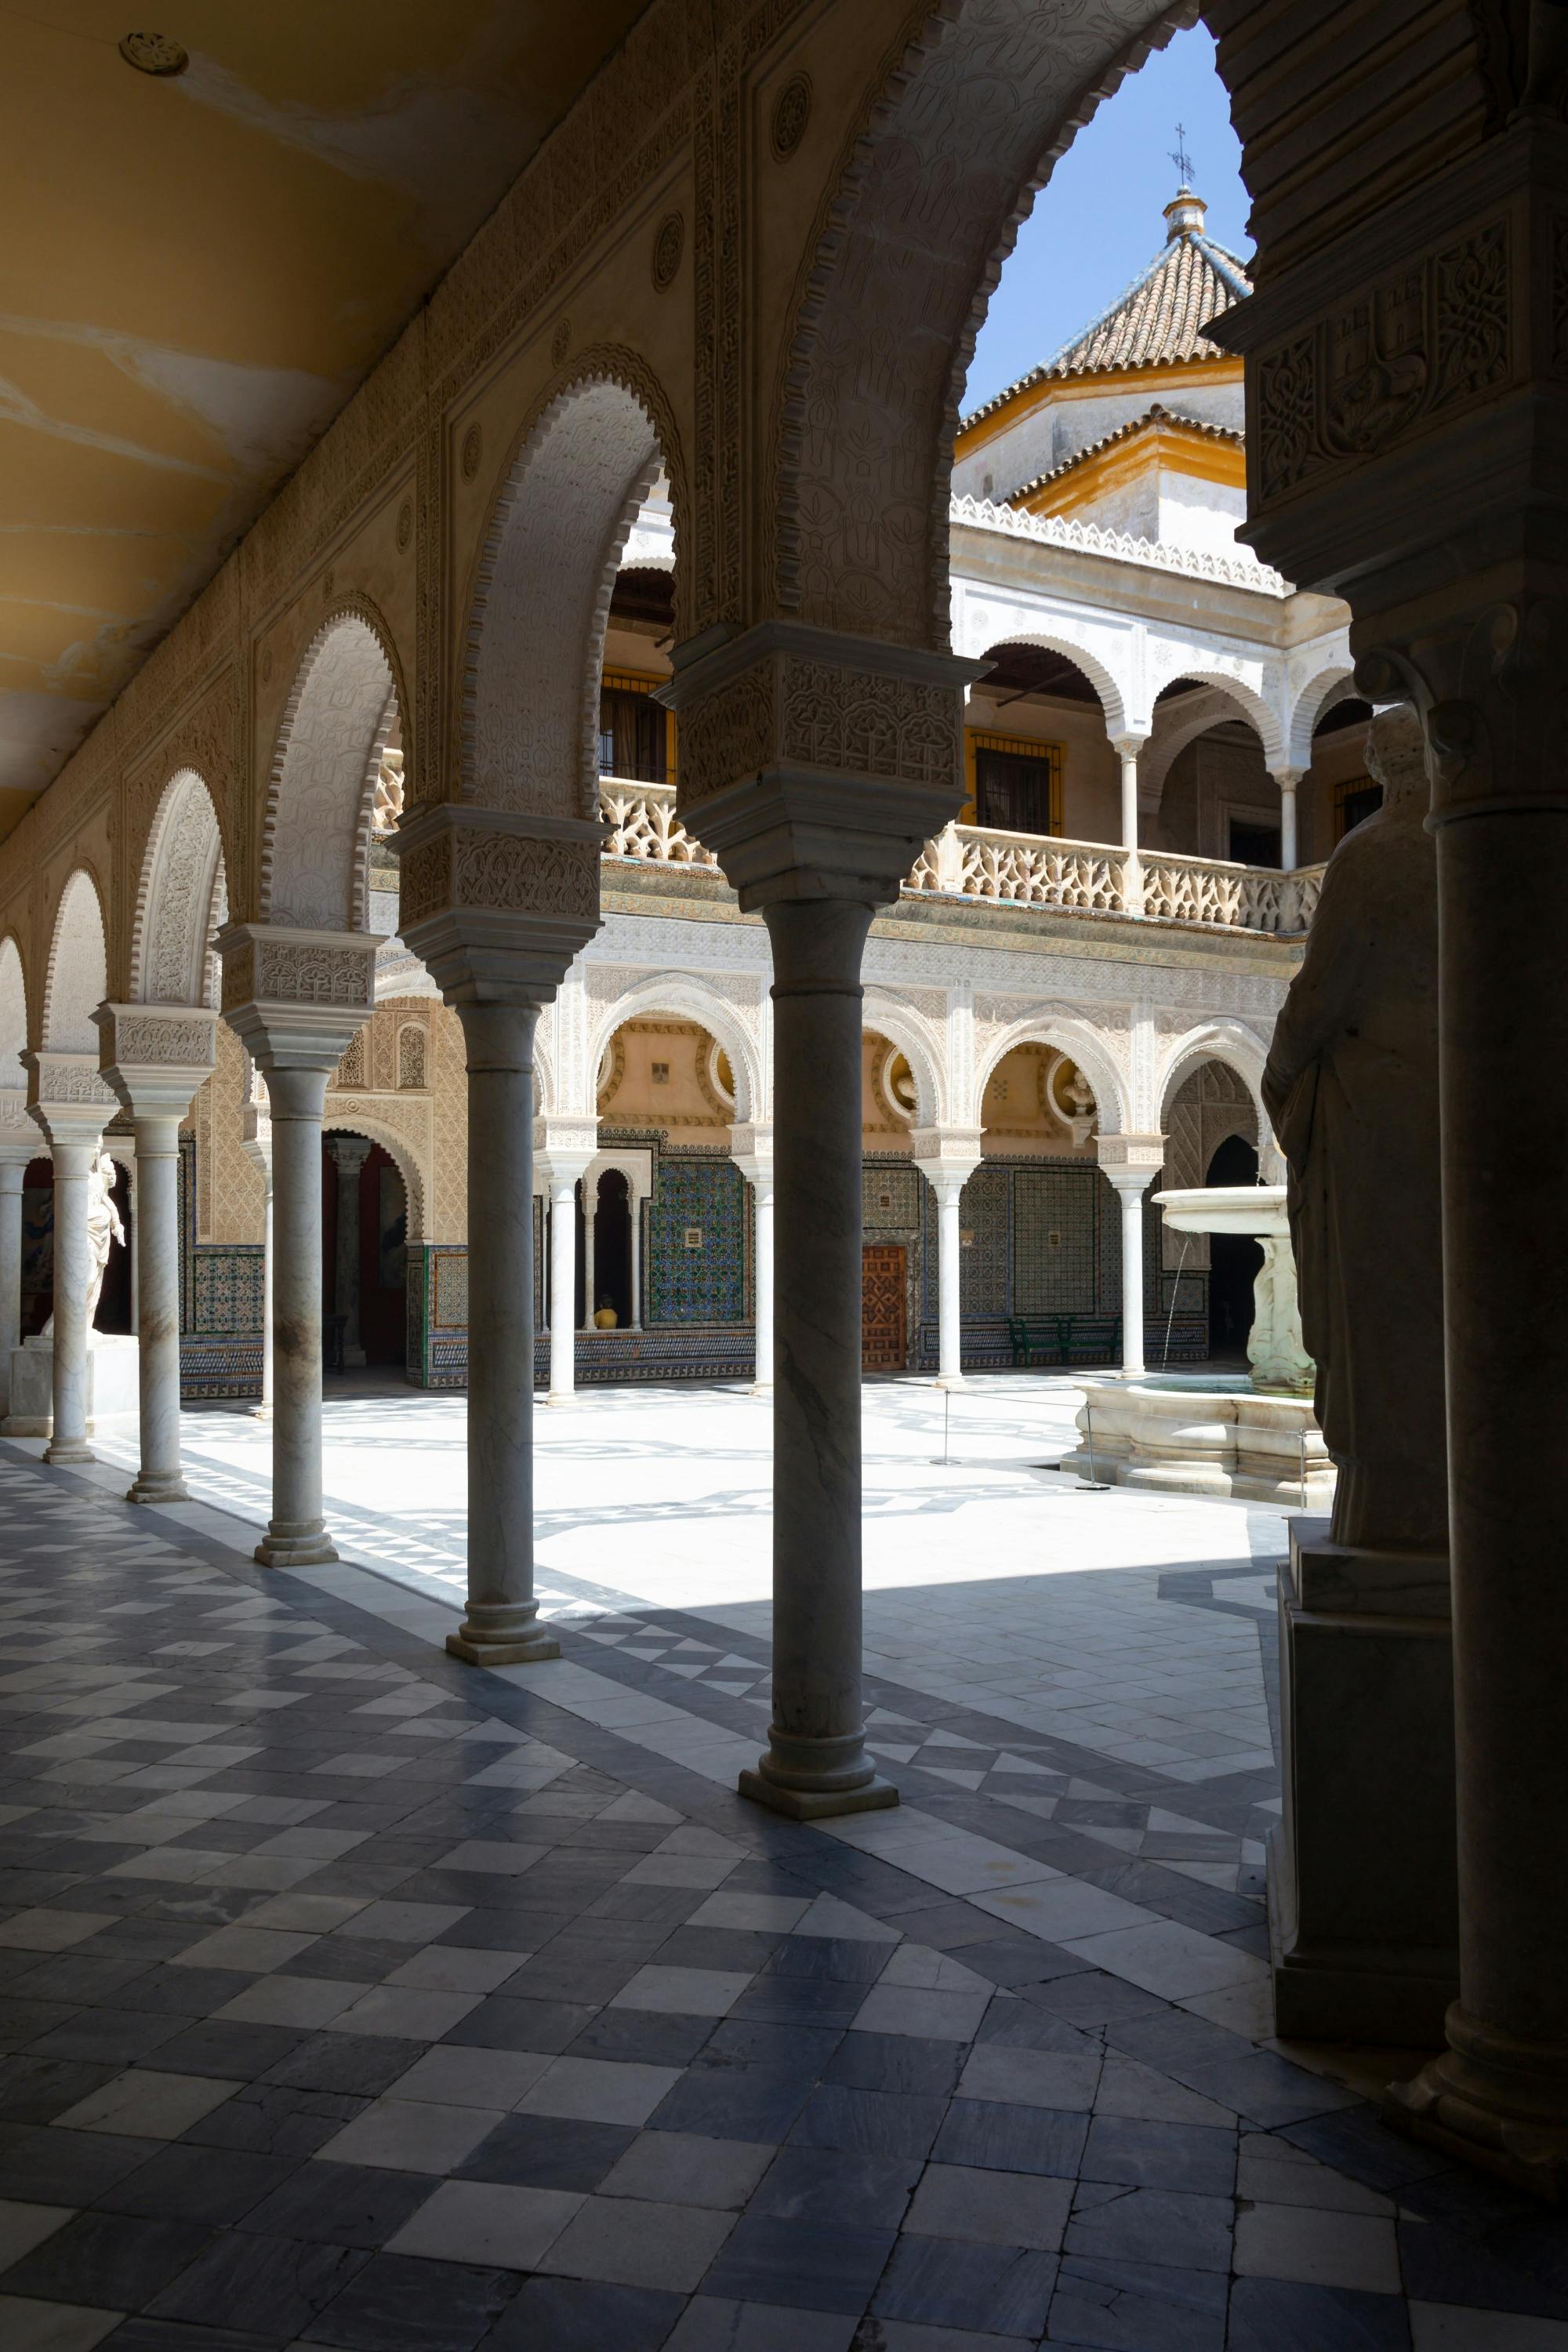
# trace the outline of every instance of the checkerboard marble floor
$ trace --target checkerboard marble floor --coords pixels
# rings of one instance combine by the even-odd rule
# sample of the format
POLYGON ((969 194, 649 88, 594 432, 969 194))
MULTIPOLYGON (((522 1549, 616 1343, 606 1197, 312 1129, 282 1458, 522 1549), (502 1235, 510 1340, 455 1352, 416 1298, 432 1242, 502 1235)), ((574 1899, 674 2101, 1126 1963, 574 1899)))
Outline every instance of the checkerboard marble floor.
POLYGON ((1258 1863, 1277 1792, 1265 1704, 1270 1563, 1244 1539, 1162 1570, 1128 1518, 1132 1566, 1025 1580, 1010 1594, 1050 1663, 980 1678, 880 1649, 869 1677, 879 1745, 905 1794, 898 1811, 813 1829, 774 1821, 731 1793, 766 1712, 766 1657, 752 1600, 691 1608, 560 1572, 561 1663, 477 1675, 444 1656, 449 1598, 367 1566, 269 1575, 244 1556, 245 1530, 212 1507, 132 1511, 90 1478, 0 1446, 0 2341, 9 2352, 271 2352, 310 2345, 376 2352, 1020 2352, 1047 2343, 1130 2352, 1543 2352, 1568 2346, 1568 2231, 1557 2217, 1384 2133, 1362 2100, 1268 2039, 1258 1863), (1158 1680, 1173 1734, 1148 1740, 1135 1698, 1088 1712, 1046 1693, 1100 1690, 1158 1680), (1214 1715, 1230 1749, 1183 1749, 1180 1727, 1214 1715), (1105 1603, 1128 1578, 1123 1654, 1106 1647, 1105 1603))

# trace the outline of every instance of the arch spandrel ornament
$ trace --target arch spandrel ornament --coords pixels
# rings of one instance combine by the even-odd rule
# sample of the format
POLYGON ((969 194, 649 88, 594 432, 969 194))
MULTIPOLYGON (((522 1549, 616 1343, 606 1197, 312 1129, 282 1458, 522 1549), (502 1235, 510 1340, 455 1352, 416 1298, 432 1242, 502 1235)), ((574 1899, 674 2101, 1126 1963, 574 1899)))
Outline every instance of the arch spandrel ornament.
POLYGON ((1198 15, 1198 0, 1159 10, 1143 0, 1092 0, 1092 5, 1036 5, 1032 0, 964 0, 918 21, 825 198, 797 281, 794 331, 782 361, 770 446, 773 520, 769 571, 780 611, 824 626, 940 651, 948 645, 948 486, 963 383, 991 291, 1035 195, 1077 129, 1143 58, 1198 15))
POLYGON ((382 756, 403 708, 395 657, 384 623, 362 599, 342 604, 321 622, 298 665, 278 730, 262 817, 258 917, 264 923, 297 929, 344 932, 367 929, 367 850, 382 756))

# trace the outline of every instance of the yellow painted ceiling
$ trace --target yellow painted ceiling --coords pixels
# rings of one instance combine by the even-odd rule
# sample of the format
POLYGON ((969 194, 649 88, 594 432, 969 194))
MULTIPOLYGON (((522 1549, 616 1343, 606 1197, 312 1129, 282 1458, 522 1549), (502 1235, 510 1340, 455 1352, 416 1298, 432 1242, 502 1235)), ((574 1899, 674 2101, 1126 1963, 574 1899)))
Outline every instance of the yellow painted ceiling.
POLYGON ((0 0, 0 197, 6 231, 0 247, 0 836, 8 831, 321 434, 646 4, 639 0, 0 0), (190 52, 184 74, 155 79, 128 66, 117 45, 132 30, 162 32, 190 52))

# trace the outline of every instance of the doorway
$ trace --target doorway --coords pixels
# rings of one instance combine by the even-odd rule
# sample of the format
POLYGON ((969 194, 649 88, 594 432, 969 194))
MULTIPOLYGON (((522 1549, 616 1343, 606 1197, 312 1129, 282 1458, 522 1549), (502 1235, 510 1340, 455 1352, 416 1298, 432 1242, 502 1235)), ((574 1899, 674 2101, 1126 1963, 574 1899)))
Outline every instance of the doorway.
POLYGON ((616 1313, 616 1328, 624 1329, 631 1323, 631 1202, 628 1180, 622 1171, 609 1168, 599 1177, 595 1230, 595 1310, 608 1307, 616 1313))
POLYGON ((906 1251, 901 1245, 878 1244, 862 1246, 862 1370, 902 1370, 906 1365, 906 1251))
MULTIPOLYGON (((1254 1284, 1264 1259, 1260 1244, 1250 1235, 1216 1234, 1209 1235, 1209 1355, 1212 1362, 1245 1367, 1255 1304, 1254 1284)), ((1223 1140, 1212 1158, 1205 1178, 1206 1187, 1254 1186, 1258 1179, 1258 1150, 1243 1138, 1233 1134, 1223 1140)))

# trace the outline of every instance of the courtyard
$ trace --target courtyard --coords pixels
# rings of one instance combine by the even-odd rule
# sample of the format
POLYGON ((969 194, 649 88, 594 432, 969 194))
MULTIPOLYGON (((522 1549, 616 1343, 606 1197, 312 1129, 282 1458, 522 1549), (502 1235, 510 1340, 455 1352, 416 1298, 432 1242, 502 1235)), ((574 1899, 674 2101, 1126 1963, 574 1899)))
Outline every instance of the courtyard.
POLYGON ((279 2352, 296 2344, 563 2352, 1029 2352, 1044 2342, 1141 2351, 1547 2352, 1568 2342, 1562 2224, 1534 2203, 1385 2132, 1363 2093, 1419 2057, 1311 2050, 1271 2038, 1261 1843, 1277 1814, 1273 1581, 1285 1520, 1243 1505, 1088 1490, 1058 1473, 1078 1393, 1059 1378, 987 1378, 952 1398, 903 1381, 864 1391, 868 1735, 900 1806, 805 1827, 742 1803, 733 1788, 767 1726, 769 1410, 740 1389, 613 1387, 537 1413, 540 1582, 562 1659, 476 1673, 444 1654, 465 1581, 462 1402, 359 1378, 328 1385, 322 1462, 337 1566, 268 1572, 248 1558, 268 1510, 268 1428, 241 1409, 184 1416, 190 1504, 132 1511, 120 1499, 133 1451, 108 1440, 89 1469, 45 1468, 26 1442, 4 1448, 6 1776, 0 1955, 0 2336, 18 2351, 279 2352))

